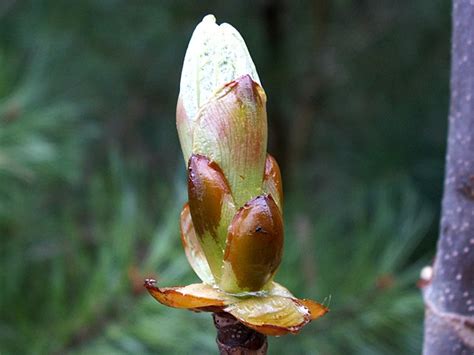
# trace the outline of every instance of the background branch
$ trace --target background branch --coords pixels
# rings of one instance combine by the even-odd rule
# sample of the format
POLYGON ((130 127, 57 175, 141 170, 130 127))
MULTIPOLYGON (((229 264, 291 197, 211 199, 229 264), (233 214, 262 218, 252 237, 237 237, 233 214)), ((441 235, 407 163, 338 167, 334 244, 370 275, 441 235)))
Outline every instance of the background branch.
POLYGON ((432 280, 423 289, 426 309, 425 324, 424 355, 445 354, 471 354, 474 350, 474 140, 474 21, 474 5, 472 1, 464 0, 454 0, 453 7, 452 59, 451 70, 451 95, 449 121, 448 148, 446 158, 446 168, 439 239, 432 280))

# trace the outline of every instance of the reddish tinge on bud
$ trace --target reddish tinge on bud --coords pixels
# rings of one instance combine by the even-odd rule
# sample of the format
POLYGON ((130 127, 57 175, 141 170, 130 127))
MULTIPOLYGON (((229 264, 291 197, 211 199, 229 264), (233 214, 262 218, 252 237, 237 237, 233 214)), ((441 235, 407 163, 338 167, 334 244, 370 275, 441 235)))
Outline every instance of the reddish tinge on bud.
POLYGON ((236 206, 241 207, 248 201, 262 193, 262 177, 264 173, 267 144, 267 134, 266 97, 262 88, 248 75, 244 75, 225 85, 214 96, 199 112, 193 134, 193 153, 203 155, 217 163, 226 177, 232 192, 236 206))
POLYGON ((267 155, 265 166, 265 170, 263 182, 263 191, 271 195, 277 204, 283 215, 283 194, 282 179, 279 166, 277 162, 274 157, 269 154, 267 155))

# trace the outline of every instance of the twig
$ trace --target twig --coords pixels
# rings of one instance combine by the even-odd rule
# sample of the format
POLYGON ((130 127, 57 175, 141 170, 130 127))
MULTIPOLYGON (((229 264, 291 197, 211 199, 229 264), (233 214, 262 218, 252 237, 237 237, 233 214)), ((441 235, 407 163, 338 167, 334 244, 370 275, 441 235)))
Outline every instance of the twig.
POLYGON ((217 330, 217 336, 216 341, 221 355, 263 355, 267 354, 268 345, 266 336, 255 331, 245 326, 230 314, 226 313, 214 313, 213 316, 215 326, 217 330))

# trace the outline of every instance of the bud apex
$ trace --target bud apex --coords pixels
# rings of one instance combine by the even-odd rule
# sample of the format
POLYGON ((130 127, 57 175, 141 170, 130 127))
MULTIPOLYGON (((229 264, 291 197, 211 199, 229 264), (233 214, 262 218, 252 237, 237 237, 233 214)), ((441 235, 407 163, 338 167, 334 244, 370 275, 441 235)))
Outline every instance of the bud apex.
POLYGON ((214 15, 207 15, 196 28, 189 43, 185 56, 181 78, 177 112, 177 126, 185 160, 186 162, 191 154, 193 128, 199 109, 214 96, 215 92, 226 84, 244 75, 249 75, 252 80, 260 84, 258 75, 245 43, 238 31, 230 25, 225 23, 217 25, 214 15))

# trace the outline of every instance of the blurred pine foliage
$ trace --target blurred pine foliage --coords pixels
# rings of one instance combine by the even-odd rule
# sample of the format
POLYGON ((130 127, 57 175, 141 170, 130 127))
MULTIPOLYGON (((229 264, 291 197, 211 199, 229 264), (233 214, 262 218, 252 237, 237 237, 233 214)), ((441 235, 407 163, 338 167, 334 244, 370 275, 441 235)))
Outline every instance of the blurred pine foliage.
POLYGON ((442 180, 449 65, 449 4, 439 1, 417 0, 401 4, 386 0, 293 2, 287 1, 174 2, 123 1, 4 0, 0 5, 0 350, 1 354, 77 353, 81 354, 216 353, 213 325, 208 315, 167 309, 142 292, 142 279, 154 275, 163 285, 195 280, 180 247, 177 220, 185 195, 184 167, 178 146, 174 117, 181 63, 193 27, 208 12, 236 26, 247 40, 269 98, 270 150, 281 163, 285 179, 286 243, 284 261, 277 278, 299 296, 331 300, 331 313, 296 336, 270 339, 271 354, 418 354, 421 348, 422 302, 415 285, 420 267, 433 253, 442 180))

